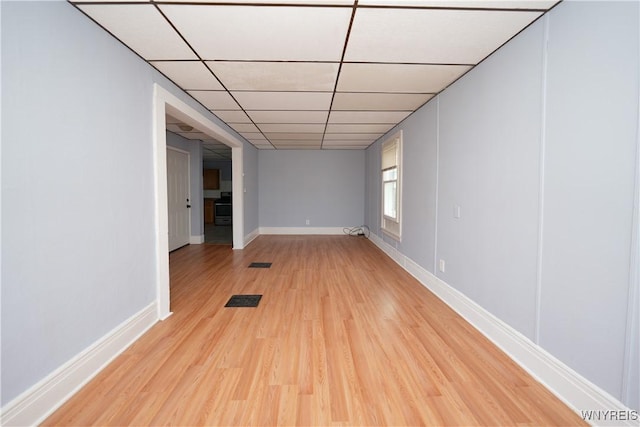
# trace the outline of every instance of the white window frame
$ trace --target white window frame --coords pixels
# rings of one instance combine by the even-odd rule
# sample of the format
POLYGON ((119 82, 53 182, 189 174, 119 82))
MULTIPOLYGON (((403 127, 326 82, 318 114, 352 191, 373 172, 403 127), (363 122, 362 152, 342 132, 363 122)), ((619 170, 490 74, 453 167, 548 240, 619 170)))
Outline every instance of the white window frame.
POLYGON ((400 130, 383 142, 381 150, 381 202, 380 206, 381 226, 381 230, 386 234, 399 241, 401 240, 402 224, 402 152, 402 131, 400 130), (384 189, 385 182, 383 179, 383 172, 392 168, 397 168, 396 191, 396 218, 384 215, 385 194, 384 189), (395 156, 389 156, 390 149, 394 151, 395 156))

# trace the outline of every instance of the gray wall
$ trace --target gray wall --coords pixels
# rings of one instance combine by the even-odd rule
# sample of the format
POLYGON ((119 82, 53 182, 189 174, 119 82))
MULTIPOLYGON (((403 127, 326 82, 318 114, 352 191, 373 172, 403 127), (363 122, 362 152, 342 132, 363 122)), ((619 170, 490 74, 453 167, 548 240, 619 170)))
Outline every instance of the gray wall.
MULTIPOLYGON (((2 212, 1 353, 3 406, 155 300, 155 244, 154 229, 152 109, 153 82, 157 83, 230 132, 234 132, 69 4, 65 2, 2 2, 1 30, 2 34, 2 212)), ((257 186, 256 178, 249 174, 249 186, 257 186)))
POLYGON ((202 142, 197 140, 189 140, 177 134, 167 131, 166 133, 167 137, 166 142, 167 146, 171 146, 190 153, 190 175, 191 235, 195 237, 203 236, 204 232, 204 217, 203 194, 202 154, 202 142))
POLYGON ((366 219, 374 231, 404 254, 488 310, 597 385, 638 410, 638 349, 637 304, 628 304, 629 292, 637 287, 637 279, 630 280, 632 222, 638 142, 639 8, 638 2, 564 2, 390 132, 404 130, 403 239, 399 243, 379 233, 380 173, 379 161, 381 140, 367 150, 366 219), (446 272, 435 271, 434 260, 445 259, 446 272), (454 205, 461 206, 461 218, 453 218, 454 205))
POLYGON ((306 218, 310 220, 310 227, 337 227, 362 225, 364 219, 365 159, 365 151, 315 150, 258 150, 259 174, 259 218, 261 227, 304 227, 306 218))

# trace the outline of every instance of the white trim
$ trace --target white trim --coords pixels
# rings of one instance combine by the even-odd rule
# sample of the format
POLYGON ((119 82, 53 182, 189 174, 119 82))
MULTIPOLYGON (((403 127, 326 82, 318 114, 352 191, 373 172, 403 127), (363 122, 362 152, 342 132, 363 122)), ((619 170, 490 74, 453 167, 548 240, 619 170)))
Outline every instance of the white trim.
POLYGON ((339 235, 344 234, 344 227, 259 227, 259 234, 264 235, 339 235))
POLYGON ((247 235, 244 238, 244 246, 246 247, 248 245, 260 235, 260 229, 258 228, 256 228, 247 235))
POLYGON ((156 245, 156 295, 158 318, 162 320, 171 315, 170 306, 170 293, 169 270, 167 192, 166 149, 166 122, 165 118, 167 113, 232 148, 232 181, 234 213, 233 218, 233 232, 234 242, 238 242, 234 249, 242 249, 243 245, 244 226, 243 197, 243 179, 242 175, 243 161, 243 142, 198 111, 159 85, 154 82, 153 89, 153 136, 154 170, 155 229, 156 245))
POLYGON ((203 235, 192 235, 191 234, 189 243, 192 244, 200 244, 204 243, 205 239, 204 233, 203 235))
MULTIPOLYGON (((581 416, 580 410, 605 411, 632 411, 608 393, 586 379, 525 336, 480 306, 472 300, 437 277, 384 241, 377 234, 371 233, 370 240, 404 269, 495 344, 531 375, 581 416)), ((637 421, 616 421, 611 424, 603 421, 593 425, 612 425, 637 426, 637 421)))
POLYGON ((243 149, 241 145, 240 147, 232 147, 232 220, 233 226, 232 230, 233 236, 233 250, 240 250, 244 248, 244 190, 243 155, 243 149))
POLYGON ((43 421, 120 354, 158 321, 156 304, 152 303, 125 321, 103 337, 7 404, 3 409, 0 417, 2 426, 17 426, 36 425, 43 421))

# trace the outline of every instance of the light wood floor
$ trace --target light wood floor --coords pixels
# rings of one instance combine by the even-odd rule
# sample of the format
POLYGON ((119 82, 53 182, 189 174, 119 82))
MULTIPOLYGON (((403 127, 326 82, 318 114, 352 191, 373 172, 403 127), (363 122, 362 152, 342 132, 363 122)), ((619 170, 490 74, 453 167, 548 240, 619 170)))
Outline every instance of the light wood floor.
POLYGON ((149 331, 44 423, 48 425, 320 425, 324 426, 353 425, 465 425, 583 425, 581 419, 535 381, 455 313, 364 238, 343 236, 261 236, 242 251, 233 251, 227 246, 191 245, 170 254, 172 316, 149 331), (232 294, 264 294, 258 308, 223 308, 232 294), (273 262, 272 269, 247 269, 249 262, 273 262))

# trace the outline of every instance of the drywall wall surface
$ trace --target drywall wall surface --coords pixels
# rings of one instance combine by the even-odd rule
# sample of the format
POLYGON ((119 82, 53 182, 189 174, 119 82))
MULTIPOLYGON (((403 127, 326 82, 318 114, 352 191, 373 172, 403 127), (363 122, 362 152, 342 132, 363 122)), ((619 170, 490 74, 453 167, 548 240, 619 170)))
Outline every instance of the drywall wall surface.
POLYGON ((2 406, 153 301, 155 297, 153 172, 151 102, 153 93, 151 68, 66 2, 3 2, 2 9, 2 249, 2 406))
POLYGON ((253 146, 246 144, 243 151, 244 185, 243 191, 244 195, 244 232, 245 236, 255 231, 259 226, 259 197, 258 172, 259 168, 258 157, 258 150, 253 146))
POLYGON ((310 227, 331 227, 360 226, 364 221, 365 155, 364 150, 258 150, 260 227, 304 227, 308 218, 310 227))
POLYGON ((401 213, 403 230, 401 243, 397 246, 399 250, 421 265, 429 271, 434 272, 435 225, 436 215, 437 164, 437 101, 429 103, 418 112, 412 115, 403 122, 402 200, 403 200, 401 213))
POLYGON ((620 397, 626 324, 635 164, 638 118, 638 45, 639 41, 638 2, 567 2, 559 5, 549 17, 549 31, 547 80, 544 221, 540 326, 540 344, 577 371, 616 397, 620 397))
POLYGON ((445 262, 445 271, 436 270, 436 275, 530 338, 534 336, 537 267, 540 165, 543 23, 539 20, 525 32, 493 55, 440 95, 438 179, 438 233, 437 260, 445 262))

